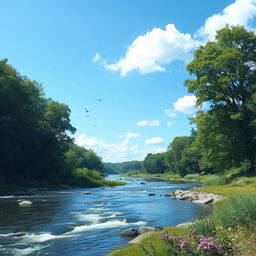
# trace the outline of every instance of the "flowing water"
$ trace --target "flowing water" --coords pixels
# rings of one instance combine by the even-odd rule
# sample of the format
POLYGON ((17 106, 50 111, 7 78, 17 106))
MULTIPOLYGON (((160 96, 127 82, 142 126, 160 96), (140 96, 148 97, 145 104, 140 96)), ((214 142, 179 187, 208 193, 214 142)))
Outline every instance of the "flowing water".
POLYGON ((180 223, 191 221, 207 215, 211 212, 211 207, 190 202, 173 200, 169 197, 165 197, 164 194, 180 189, 189 189, 198 185, 197 184, 173 182, 147 178, 123 178, 111 175, 108 179, 121 179, 129 183, 128 185, 111 188, 71 189, 60 191, 48 191, 36 192, 32 195, 6 196, 0 196, 0 256, 14 255, 19 256, 28 255, 77 256, 89 256, 106 255, 112 250, 126 245, 130 238, 120 236, 120 231, 131 227, 138 228, 143 225, 152 226, 174 226, 180 223), (32 206, 22 207, 18 205, 18 200, 29 200, 33 202, 32 206), (83 194, 82 191, 90 191, 92 194, 83 194), (152 192, 156 196, 148 196, 152 192))

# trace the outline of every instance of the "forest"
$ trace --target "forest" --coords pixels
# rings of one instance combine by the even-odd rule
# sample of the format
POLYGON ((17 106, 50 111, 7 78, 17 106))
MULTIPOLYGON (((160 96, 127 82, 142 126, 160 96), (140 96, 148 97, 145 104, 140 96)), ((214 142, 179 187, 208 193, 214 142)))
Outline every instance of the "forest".
POLYGON ((10 184, 30 186, 30 185, 51 184, 63 184, 87 186, 99 186, 105 184, 103 170, 103 164, 101 158, 93 151, 80 147, 73 143, 72 135, 77 130, 70 124, 70 110, 68 106, 64 104, 45 97, 42 86, 38 82, 29 80, 26 76, 23 76, 7 63, 7 58, 0 61, 0 184, 10 184))

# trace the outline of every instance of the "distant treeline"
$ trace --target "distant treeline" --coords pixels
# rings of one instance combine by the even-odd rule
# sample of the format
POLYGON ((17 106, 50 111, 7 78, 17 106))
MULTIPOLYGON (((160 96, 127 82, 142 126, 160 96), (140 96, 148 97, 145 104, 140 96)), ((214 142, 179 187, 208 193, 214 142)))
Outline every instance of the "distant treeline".
POLYGON ((85 149, 74 144, 71 136, 76 130, 70 123, 70 110, 67 105, 57 102, 49 98, 45 98, 42 87, 39 83, 30 80, 26 77, 19 74, 14 68, 7 64, 7 59, 0 60, 0 184, 18 184, 29 185, 41 183, 49 183, 58 184, 60 183, 89 186, 100 185, 103 178, 103 164, 101 158, 92 151, 85 149))
POLYGON ((126 173, 132 170, 142 171, 143 167, 143 162, 141 161, 126 161, 128 162, 116 163, 104 163, 104 171, 109 174, 119 174, 126 173))

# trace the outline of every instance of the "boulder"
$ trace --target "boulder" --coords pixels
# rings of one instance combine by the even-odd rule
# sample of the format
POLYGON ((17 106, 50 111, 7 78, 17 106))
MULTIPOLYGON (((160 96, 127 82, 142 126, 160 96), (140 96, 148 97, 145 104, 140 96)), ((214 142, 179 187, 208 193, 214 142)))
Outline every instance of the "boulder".
POLYGON ((207 198, 207 197, 203 198, 199 198, 198 200, 195 200, 192 202, 204 204, 209 204, 213 203, 214 199, 211 197, 207 198))
POLYGON ((142 226, 138 229, 140 230, 138 231, 140 235, 141 235, 147 232, 154 232, 161 231, 164 229, 161 227, 152 227, 142 226))
POLYGON ((124 230, 120 232, 120 235, 123 236, 138 236, 138 230, 133 228, 129 228, 129 229, 124 230))
POLYGON ((24 201, 19 202, 19 206, 28 206, 32 205, 32 202, 27 200, 22 200, 24 201))
POLYGON ((143 234, 138 236, 129 242, 128 244, 137 244, 141 242, 142 240, 148 236, 149 236, 155 232, 147 232, 143 234))

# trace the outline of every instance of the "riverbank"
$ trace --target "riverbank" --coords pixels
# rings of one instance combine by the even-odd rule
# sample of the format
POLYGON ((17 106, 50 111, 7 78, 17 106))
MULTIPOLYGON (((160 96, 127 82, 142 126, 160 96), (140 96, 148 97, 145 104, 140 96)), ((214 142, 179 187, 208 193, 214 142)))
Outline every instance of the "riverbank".
MULTIPOLYGON (((230 251, 224 253, 220 250, 220 254, 206 254, 201 253, 200 255, 238 255, 249 256, 256 251, 255 240, 256 234, 256 230, 252 220, 256 215, 256 193, 255 178, 242 178, 235 180, 232 184, 220 185, 211 185, 194 188, 187 192, 179 190, 169 195, 174 199, 185 200, 190 200, 191 196, 185 198, 187 194, 199 195, 197 194, 210 195, 219 195, 219 200, 211 200, 210 203, 219 201, 226 196, 226 199, 222 202, 218 203, 214 210, 215 220, 209 220, 205 219, 200 221, 195 225, 189 226, 165 227, 163 232, 156 232, 147 236, 138 244, 131 244, 126 247, 111 252, 109 256, 126 256, 160 255, 170 255, 170 251, 178 256, 182 249, 179 253, 175 254, 170 247, 170 241, 166 241, 163 237, 167 233, 172 237, 183 237, 187 239, 190 235, 192 230, 196 228, 202 231, 201 237, 206 229, 211 233, 207 234, 218 241, 220 241, 224 235, 229 240, 230 251), (229 219, 234 221, 226 225, 225 222, 229 223, 229 219)), ((192 245, 187 244, 188 250, 193 250, 192 245)), ((176 244, 179 248, 183 242, 181 241, 176 244)), ((195 244, 194 237, 191 241, 193 240, 192 244, 195 244)), ((173 246, 175 241, 172 239, 173 246)), ((199 255, 195 253, 194 255, 199 255)))

